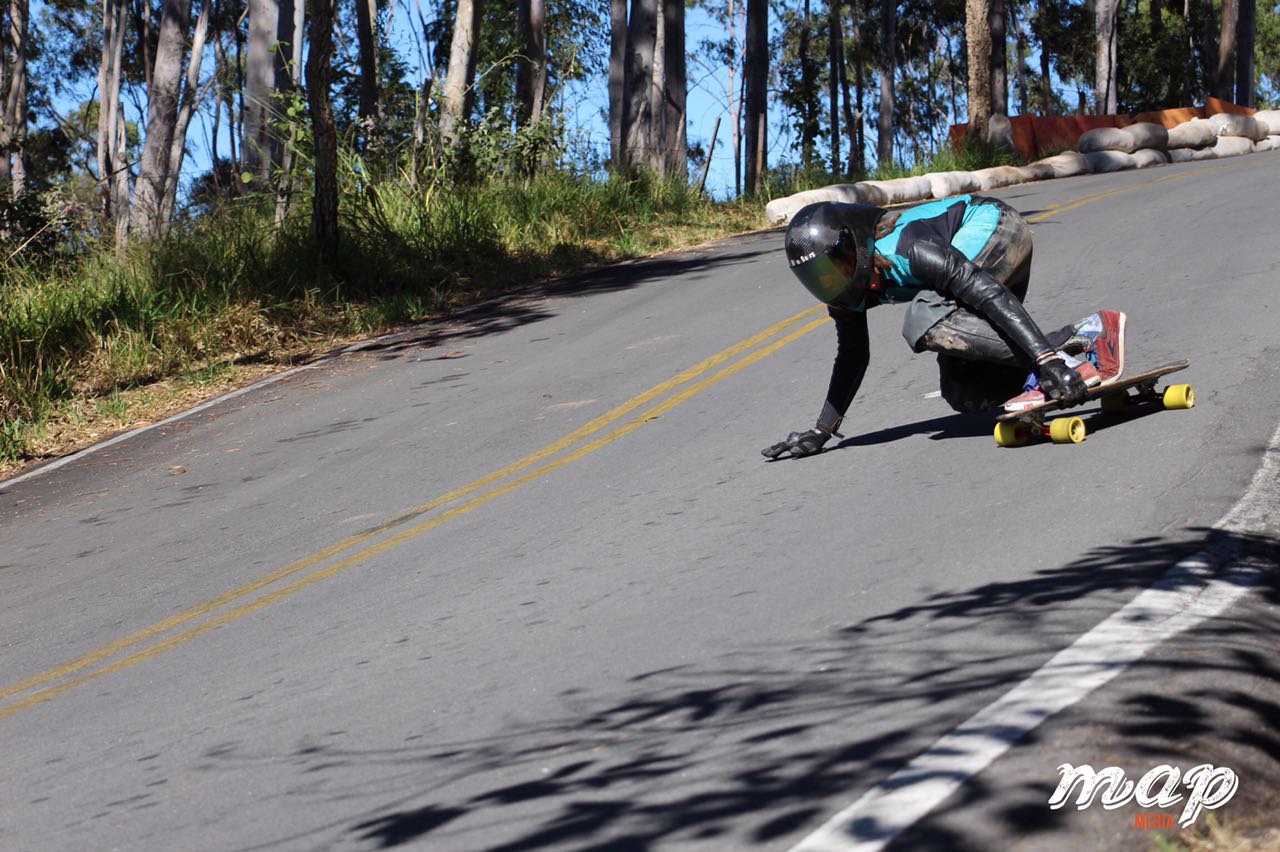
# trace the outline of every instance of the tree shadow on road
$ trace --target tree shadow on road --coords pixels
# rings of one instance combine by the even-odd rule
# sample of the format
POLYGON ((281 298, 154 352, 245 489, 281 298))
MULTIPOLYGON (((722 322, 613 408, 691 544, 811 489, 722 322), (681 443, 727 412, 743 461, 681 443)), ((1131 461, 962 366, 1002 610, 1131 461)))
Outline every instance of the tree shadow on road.
MULTIPOLYGON (((583 687, 560 695, 564 713, 557 719, 510 723, 508 729, 488 738, 372 753, 319 753, 317 760, 379 767, 380 782, 359 791, 381 801, 348 829, 354 837, 384 848, 428 839, 433 848, 542 849, 648 849, 681 842, 733 849, 795 840, 1025 677, 1128 599, 1160 578, 1175 588, 1197 589, 1203 580, 1167 569, 1195 551, 1225 563, 1247 554, 1274 560, 1280 544, 1273 536, 1191 529, 1184 538, 1149 538, 1093 549, 1071 565, 1043 569, 1029 578, 934 594, 923 602, 857 621, 810 640, 736 647, 711 660, 637 675, 622 683, 602 684, 583 672, 583 687)), ((1257 727, 1280 716, 1280 699, 1238 686, 1206 693, 1198 686, 1176 695, 1152 690, 1122 698, 1123 712, 1083 720, 1120 738, 1149 738, 1164 748, 1193 749, 1208 729, 1275 764, 1280 746, 1273 728, 1260 738, 1257 727), (1217 723, 1223 703, 1235 709, 1239 720, 1225 728, 1217 723)), ((1277 621, 1244 626, 1225 616, 1204 623, 1192 644, 1222 650, 1208 657, 1145 658, 1126 672, 1127 679, 1144 669, 1214 675, 1228 685, 1246 677, 1280 681, 1274 650, 1277 621)), ((1057 780, 1055 764, 1014 792, 995 792, 980 775, 953 797, 955 809, 988 808, 999 823, 1023 837, 1062 826, 1063 814, 1044 805, 1057 780)), ((911 849, 980 849, 958 829, 932 822, 917 829, 911 849)), ((1280 588, 1272 575, 1261 590, 1268 604, 1280 604, 1280 588)))
POLYGON ((418 351, 507 332, 557 316, 549 300, 581 297, 631 289, 659 281, 686 286, 716 272, 748 264, 776 255, 778 248, 776 234, 756 233, 728 239, 716 244, 629 262, 618 263, 541 282, 451 313, 442 319, 429 321, 361 347, 360 351, 385 359, 397 358, 407 351, 418 351))

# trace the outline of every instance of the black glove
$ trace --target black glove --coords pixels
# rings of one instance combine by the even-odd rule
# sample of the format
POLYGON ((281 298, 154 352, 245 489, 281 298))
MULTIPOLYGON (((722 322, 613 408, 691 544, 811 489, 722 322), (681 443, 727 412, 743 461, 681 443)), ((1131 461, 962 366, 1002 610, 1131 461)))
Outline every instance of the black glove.
POLYGON ((1086 399, 1088 388, 1075 370, 1067 366, 1062 358, 1055 357, 1037 365, 1036 372, 1046 399, 1058 400, 1068 405, 1078 405, 1086 399))
POLYGON ((761 451, 764 456, 770 459, 778 459, 783 453, 790 452, 793 459, 818 453, 832 437, 832 433, 817 428, 813 428, 804 432, 792 432, 785 440, 772 445, 761 451))

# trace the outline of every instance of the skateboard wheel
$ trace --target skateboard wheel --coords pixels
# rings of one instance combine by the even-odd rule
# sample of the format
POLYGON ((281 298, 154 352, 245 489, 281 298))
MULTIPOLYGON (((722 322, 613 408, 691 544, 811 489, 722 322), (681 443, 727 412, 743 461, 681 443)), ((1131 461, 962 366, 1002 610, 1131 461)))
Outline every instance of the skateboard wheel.
POLYGON ((1054 443, 1080 443, 1084 441, 1086 436, 1086 428, 1083 420, 1079 417, 1066 417, 1054 419, 1050 423, 1049 436, 1054 443))
POLYGON ((1102 412, 1107 415, 1118 415, 1127 411, 1129 403, 1129 398, 1127 393, 1115 393, 1101 397, 1100 403, 1102 412))
POLYGON ((1164 391, 1162 401, 1165 409, 1189 409, 1195 407, 1195 395, 1191 385, 1186 384, 1168 386, 1164 391))
POLYGON ((1003 447, 1014 447, 1021 446, 1027 443, 1030 437, 1030 430, 1026 424, 1014 421, 1002 421, 996 423, 994 437, 997 445, 1003 447))

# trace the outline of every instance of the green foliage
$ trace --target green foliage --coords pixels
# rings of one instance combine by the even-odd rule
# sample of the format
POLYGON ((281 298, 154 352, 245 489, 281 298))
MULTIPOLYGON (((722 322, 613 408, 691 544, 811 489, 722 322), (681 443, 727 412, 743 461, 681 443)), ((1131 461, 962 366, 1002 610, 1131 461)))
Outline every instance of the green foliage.
MULTIPOLYGON (((1094 71, 1094 26, 1086 4, 1067 0, 1038 0, 1035 16, 1031 18, 1031 29, 1042 50, 1048 51, 1058 78, 1083 95, 1092 91, 1094 71)), ((1062 111, 1066 104, 1054 104, 1054 113, 1062 111)))
POLYGON ((1257 6, 1257 33, 1255 54, 1257 71, 1259 76, 1259 105, 1271 108, 1280 108, 1280 9, 1273 4, 1263 4, 1257 6))
POLYGON ((25 262, 49 263, 75 255, 86 248, 96 238, 96 223, 88 206, 57 188, 42 192, 28 191, 14 197, 7 187, 0 187, 0 260, 8 261, 21 255, 25 262))
POLYGON ((1120 8, 1118 55, 1119 67, 1118 90, 1120 111, 1130 113, 1190 105, 1203 101, 1204 60, 1189 46, 1189 39, 1203 24, 1203 4, 1190 4, 1191 17, 1190 22, 1182 16, 1180 7, 1176 10, 1159 5, 1160 15, 1154 17, 1151 0, 1130 0, 1120 8))

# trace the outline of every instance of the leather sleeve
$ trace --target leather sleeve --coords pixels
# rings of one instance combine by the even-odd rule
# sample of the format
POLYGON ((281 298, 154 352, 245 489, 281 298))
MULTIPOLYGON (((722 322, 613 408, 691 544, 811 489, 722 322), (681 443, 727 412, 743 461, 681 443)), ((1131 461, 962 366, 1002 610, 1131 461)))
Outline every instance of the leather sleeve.
POLYGON ((828 311, 835 323, 837 335, 837 351, 826 401, 818 421, 818 426, 828 431, 835 431, 851 403, 863 380, 870 358, 868 325, 865 311, 852 311, 831 307, 828 311))
POLYGON ((932 288, 964 304, 984 317, 1032 360, 1053 349, 1043 333, 1016 297, 996 279, 976 266, 955 248, 919 240, 909 247, 907 257, 913 275, 932 288))

